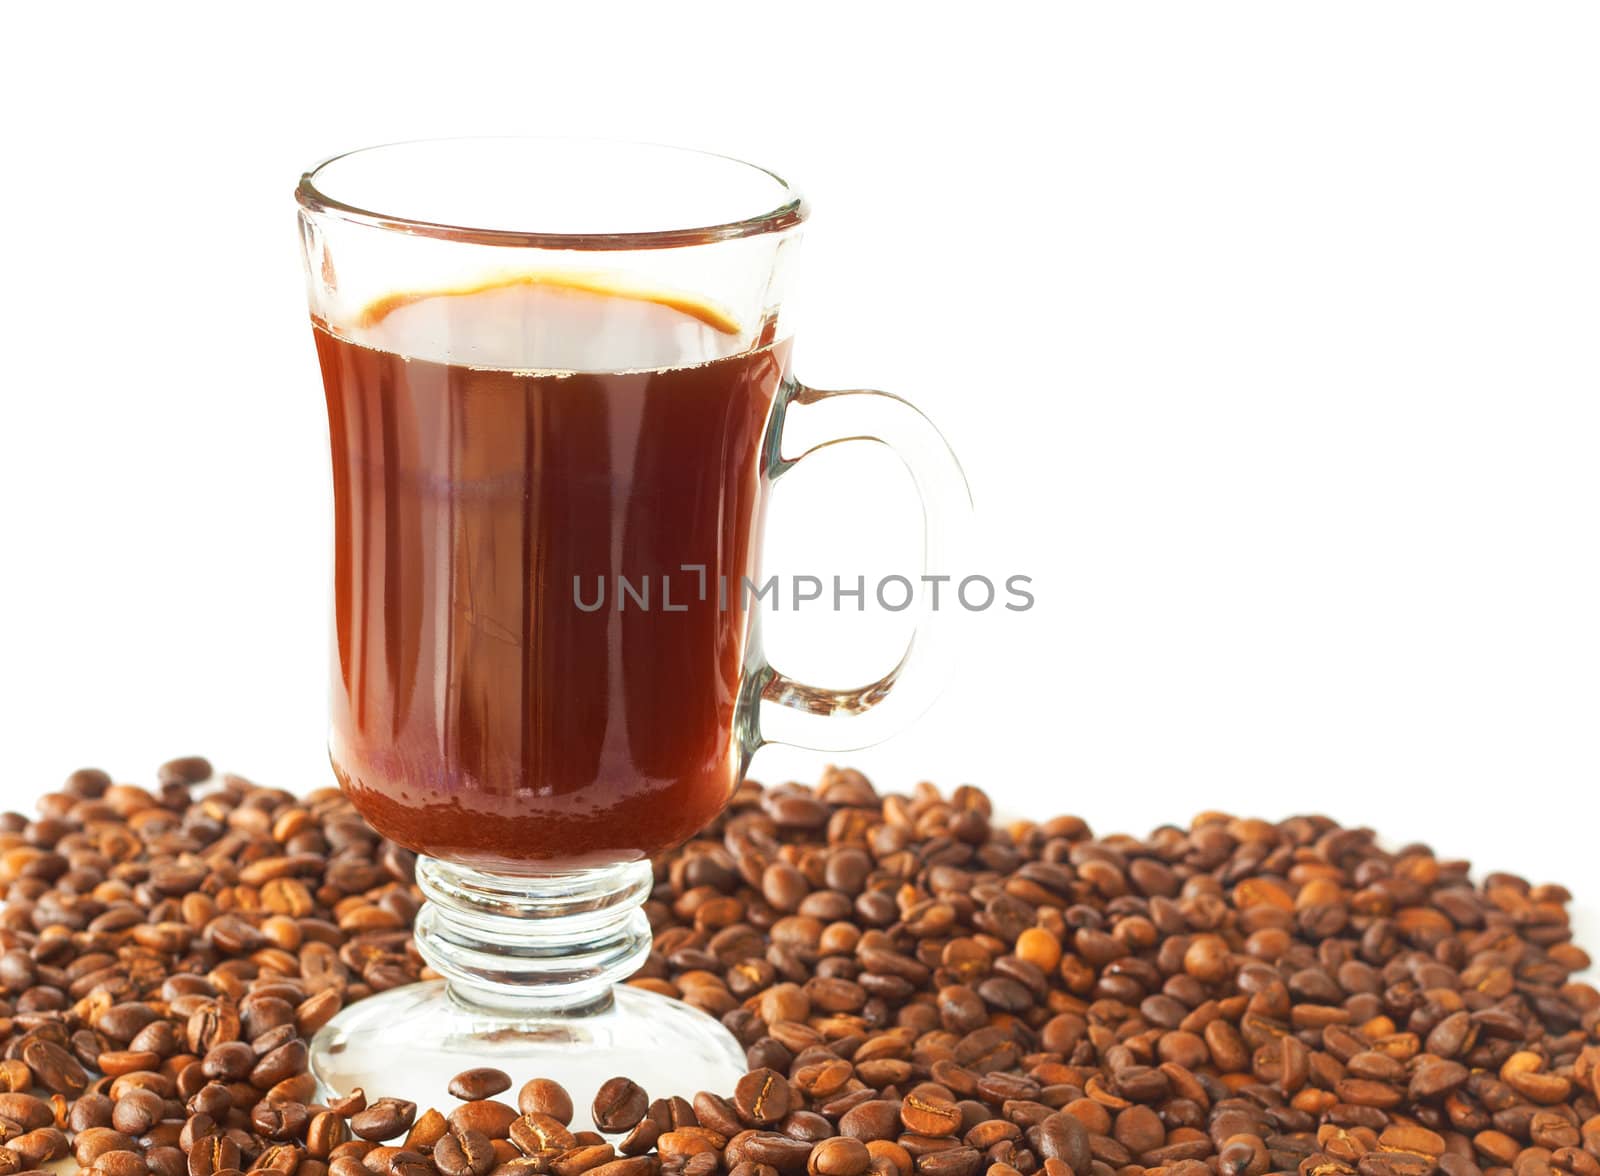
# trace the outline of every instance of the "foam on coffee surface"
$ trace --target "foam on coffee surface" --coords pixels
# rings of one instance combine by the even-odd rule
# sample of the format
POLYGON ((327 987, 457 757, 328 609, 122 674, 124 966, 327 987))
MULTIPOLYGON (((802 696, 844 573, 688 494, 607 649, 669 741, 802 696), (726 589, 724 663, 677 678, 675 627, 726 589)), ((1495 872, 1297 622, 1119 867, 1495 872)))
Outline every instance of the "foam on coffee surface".
POLYGON ((728 311, 694 295, 632 284, 613 276, 577 273, 520 273, 451 289, 397 292, 367 305, 351 324, 333 326, 334 332, 357 344, 413 358, 485 369, 542 372, 605 372, 691 366, 733 354, 749 346, 745 330, 728 311))

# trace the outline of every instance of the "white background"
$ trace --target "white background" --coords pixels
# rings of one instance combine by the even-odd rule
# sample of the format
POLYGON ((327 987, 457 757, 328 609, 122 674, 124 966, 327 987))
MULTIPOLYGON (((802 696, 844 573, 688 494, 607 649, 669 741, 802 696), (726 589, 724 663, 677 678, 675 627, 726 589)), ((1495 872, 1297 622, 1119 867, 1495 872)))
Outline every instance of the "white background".
MULTIPOLYGON (((86 761, 141 780, 167 755, 202 750, 227 767, 296 789, 321 784, 329 519, 323 407, 303 304, 290 192, 303 165, 344 147, 443 133, 586 133, 697 145, 756 160, 796 179, 815 204, 796 309, 799 371, 817 385, 877 384, 911 396, 939 421, 964 459, 980 508, 983 571, 1034 576, 1037 608, 980 617, 956 684, 912 732, 848 759, 888 786, 978 781, 1014 813, 1081 812, 1100 830, 1147 828, 1213 807, 1274 817, 1312 809, 1573 888, 1591 918, 1600 903, 1595 787, 1600 761, 1600 416, 1599 11, 1589 4, 1257 4, 615 5, 9 6, 1 33, 4 405, 0 431, 3 801, 19 806, 86 761)), ((875 459, 843 458, 797 477, 773 516, 772 566, 854 570, 914 558, 905 478, 875 459)), ((885 666, 894 627, 814 613, 773 619, 772 651, 794 671, 848 679, 885 666)), ((825 757, 769 747, 753 773, 766 780, 813 777, 825 757)))

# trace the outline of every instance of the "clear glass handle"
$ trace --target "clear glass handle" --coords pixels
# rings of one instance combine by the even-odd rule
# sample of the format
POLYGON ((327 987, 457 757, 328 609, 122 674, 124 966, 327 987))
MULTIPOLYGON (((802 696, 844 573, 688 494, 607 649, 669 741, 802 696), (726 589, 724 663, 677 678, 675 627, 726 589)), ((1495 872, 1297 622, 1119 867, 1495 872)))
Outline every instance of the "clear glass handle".
POLYGON ((852 688, 826 687, 795 681, 764 661, 757 673, 756 743, 784 743, 820 751, 849 751, 876 744, 906 728, 928 708, 947 684, 953 666, 952 613, 931 607, 930 584, 952 584, 942 598, 952 600, 954 583, 970 549, 973 509, 969 486, 956 456, 937 428, 920 410, 899 397, 876 390, 819 390, 794 382, 782 403, 776 424, 780 455, 768 470, 775 480, 813 453, 838 444, 863 441, 883 445, 901 459, 911 475, 923 506, 924 562, 915 605, 917 623, 910 642, 895 666, 880 679, 852 688), (795 406, 801 407, 807 432, 823 438, 792 458, 781 457, 782 441, 795 406))

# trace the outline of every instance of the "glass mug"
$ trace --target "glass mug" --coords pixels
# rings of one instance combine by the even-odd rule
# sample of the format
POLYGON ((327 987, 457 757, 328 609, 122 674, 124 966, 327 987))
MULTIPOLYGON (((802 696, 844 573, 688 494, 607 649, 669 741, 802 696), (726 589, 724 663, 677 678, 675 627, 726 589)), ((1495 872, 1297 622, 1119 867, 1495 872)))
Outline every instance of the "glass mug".
POLYGON ((379 1088, 428 1104, 450 1075, 473 1064, 560 1077, 581 1092, 618 1073, 662 1076, 672 1089, 725 1089, 744 1069, 740 1047, 717 1021, 675 1000, 621 984, 648 956, 652 857, 689 840, 722 810, 762 742, 839 750, 875 743, 919 714, 942 684, 948 645, 936 612, 925 608, 906 654, 884 679, 846 690, 786 678, 762 656, 757 597, 763 514, 773 483, 811 451, 850 439, 887 443, 907 465, 924 502, 925 573, 946 575, 970 522, 970 496, 956 459, 930 422, 906 402, 876 391, 815 391, 792 378, 782 294, 807 206, 771 172, 720 156, 657 146, 564 140, 464 139, 395 144, 339 155, 306 172, 297 191, 311 312, 328 409, 336 513, 330 758, 344 791, 379 833, 419 853, 416 878, 427 900, 414 926, 418 952, 442 979, 386 991, 342 1011, 313 1041, 312 1069, 331 1092, 379 1088), (786 420, 820 438, 797 456, 782 452, 786 420))

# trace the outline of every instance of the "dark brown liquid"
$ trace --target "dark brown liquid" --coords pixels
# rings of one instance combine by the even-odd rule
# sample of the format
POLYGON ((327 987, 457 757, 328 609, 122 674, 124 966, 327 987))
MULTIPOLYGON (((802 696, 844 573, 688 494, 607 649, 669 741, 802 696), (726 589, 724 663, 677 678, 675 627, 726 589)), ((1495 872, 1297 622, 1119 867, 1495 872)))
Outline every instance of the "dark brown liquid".
MULTIPOLYGON (((724 806, 744 766, 735 719, 750 633, 736 590, 723 609, 715 584, 755 576, 764 488, 762 447, 786 363, 787 344, 769 345, 698 365, 606 374, 561 374, 500 370, 413 358, 353 342, 318 325, 316 342, 325 383, 333 454, 336 624, 331 749, 335 770, 358 809, 383 834, 413 849, 484 868, 514 872, 631 859, 681 843, 724 806), (649 609, 616 594, 618 576, 652 583, 649 609), (574 577, 586 606, 606 580, 604 607, 589 613, 574 603, 574 577), (705 566, 709 589, 702 601, 684 564, 705 566), (673 612, 661 601, 661 575, 672 574, 673 612)), ((509 297, 501 288, 439 295, 456 326, 509 297)), ((602 319, 614 299, 593 292, 564 302, 564 329, 581 328, 587 305, 602 319)), ((659 305, 653 311, 665 331, 683 329, 684 308, 659 305)), ((518 313, 539 313, 536 297, 518 313)))

